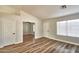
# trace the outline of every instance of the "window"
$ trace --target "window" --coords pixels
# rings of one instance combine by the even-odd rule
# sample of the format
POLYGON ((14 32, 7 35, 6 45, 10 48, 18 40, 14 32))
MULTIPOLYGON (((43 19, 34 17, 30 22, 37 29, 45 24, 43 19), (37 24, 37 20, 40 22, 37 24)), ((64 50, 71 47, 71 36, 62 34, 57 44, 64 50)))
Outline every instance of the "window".
POLYGON ((57 35, 70 36, 75 37, 79 37, 79 19, 77 19, 75 20, 62 21, 58 21, 57 24, 57 35))
POLYGON ((57 34, 60 35, 66 35, 66 21, 59 21, 61 22, 57 22, 57 34))

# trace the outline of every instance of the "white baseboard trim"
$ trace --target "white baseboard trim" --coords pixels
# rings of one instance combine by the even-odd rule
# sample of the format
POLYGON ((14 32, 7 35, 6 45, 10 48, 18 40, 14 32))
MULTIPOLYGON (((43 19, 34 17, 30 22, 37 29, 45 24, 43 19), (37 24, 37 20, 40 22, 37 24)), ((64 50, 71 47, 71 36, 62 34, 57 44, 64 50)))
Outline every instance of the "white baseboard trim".
MULTIPOLYGON (((62 42, 63 42, 75 45, 79 46, 79 44, 74 42, 70 42, 65 40, 57 39, 52 37, 44 36, 44 37, 55 40, 62 42)), ((22 41, 14 43, 15 44, 22 43, 24 41, 22 41)), ((0 48, 2 48, 6 46, 7 45, 1 45, 0 48)), ((42 38, 42 36, 40 37, 34 39, 37 39, 42 38)))
POLYGON ((74 42, 70 42, 65 40, 62 40, 51 37, 45 37, 47 38, 55 40, 62 42, 63 42, 75 45, 79 46, 79 44, 74 42))
POLYGON ((23 41, 19 41, 21 42, 16 42, 15 44, 23 43, 23 41))
POLYGON ((38 36, 40 37, 35 37, 35 39, 38 39, 44 37, 42 36, 38 36))
POLYGON ((0 46, 0 48, 2 48, 9 45, 13 45, 11 44, 4 44, 0 46))
POLYGON ((3 45, 1 46, 0 47, 1 48, 3 48, 5 46, 3 45))
MULTIPOLYGON (((3 44, 5 45, 1 45, 0 48, 2 48, 9 45, 13 45, 11 44, 3 44)), ((18 44, 24 42, 22 41, 18 42, 12 44, 18 44)))

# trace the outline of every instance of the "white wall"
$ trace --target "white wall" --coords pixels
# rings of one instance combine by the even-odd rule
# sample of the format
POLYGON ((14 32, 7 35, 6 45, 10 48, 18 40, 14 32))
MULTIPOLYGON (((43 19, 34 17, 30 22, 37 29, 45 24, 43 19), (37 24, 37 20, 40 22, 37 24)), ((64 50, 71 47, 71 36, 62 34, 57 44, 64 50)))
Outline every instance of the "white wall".
POLYGON ((49 37, 47 38, 55 39, 60 41, 67 42, 75 44, 78 44, 79 46, 79 38, 75 37, 73 37, 61 36, 57 35, 57 29, 56 25, 57 27, 56 22, 59 21, 63 20, 61 21, 66 20, 79 19, 79 13, 71 15, 70 15, 58 18, 54 18, 53 20, 53 18, 45 20, 43 24, 44 37, 49 37))
MULTIPOLYGON (((13 42, 7 41, 6 38, 8 35, 8 33, 5 33, 6 29, 4 28, 4 24, 6 25, 8 25, 4 23, 8 20, 8 21, 11 20, 12 20, 18 23, 19 25, 18 20, 20 20, 18 16, 16 15, 3 15, 5 16, 0 16, 0 35, 1 33, 0 38, 0 47, 2 47, 8 45, 12 43, 13 45, 13 42)), ((16 35, 14 44, 20 42, 22 42, 22 40, 19 34, 18 29, 17 27, 20 27, 18 26, 16 26, 16 23, 13 24, 15 24, 16 28, 15 26, 16 31, 15 35, 16 33, 16 35)), ((10 31, 10 28, 9 29, 10 31)), ((8 39, 9 39, 9 38, 8 37, 8 39)))
POLYGON ((22 28, 21 32, 20 30, 21 34, 22 36, 23 34, 23 22, 28 22, 35 23, 35 37, 36 39, 42 37, 43 35, 43 25, 42 20, 39 19, 31 15, 21 11, 20 13, 22 14, 20 15, 21 17, 22 22, 20 27, 22 28))
MULTIPOLYGON (((14 44, 20 43, 23 42, 23 22, 30 22, 35 23, 35 30, 34 28, 35 32, 35 37, 36 39, 42 37, 43 35, 43 24, 41 20, 35 17, 24 12, 21 12, 20 15, 4 15, 0 16, 0 28, 2 28, 2 24, 3 25, 1 21, 1 20, 5 19, 3 20, 6 21, 6 19, 11 19, 16 20, 16 39, 14 44)), ((3 40, 4 36, 3 38, 3 31, 2 30, 4 29, 0 29, 0 47, 3 47, 10 44, 11 42, 10 43, 6 42, 8 43, 3 43, 7 40, 3 40)))
POLYGON ((2 20, 0 18, 0 45, 2 45, 2 20))

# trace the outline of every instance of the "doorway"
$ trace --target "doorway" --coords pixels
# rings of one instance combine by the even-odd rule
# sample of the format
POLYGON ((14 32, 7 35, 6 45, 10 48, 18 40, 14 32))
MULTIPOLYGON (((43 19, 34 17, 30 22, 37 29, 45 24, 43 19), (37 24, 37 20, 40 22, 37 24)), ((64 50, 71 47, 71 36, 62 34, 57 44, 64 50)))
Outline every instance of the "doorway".
POLYGON ((35 30, 34 32, 35 27, 35 23, 27 22, 23 22, 23 42, 32 41, 34 42, 35 41, 34 37, 35 39, 35 30))

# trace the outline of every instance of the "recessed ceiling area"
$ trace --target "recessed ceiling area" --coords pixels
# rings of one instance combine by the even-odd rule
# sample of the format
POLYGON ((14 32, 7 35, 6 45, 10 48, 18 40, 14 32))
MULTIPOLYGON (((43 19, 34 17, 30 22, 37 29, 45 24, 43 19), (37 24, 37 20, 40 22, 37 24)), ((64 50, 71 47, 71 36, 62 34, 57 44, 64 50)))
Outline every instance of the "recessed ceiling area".
MULTIPOLYGON (((63 8, 61 8, 61 5, 14 5, 14 6, 11 6, 9 5, 9 6, 5 6, 5 7, 4 6, 0 6, 0 9, 2 8, 5 9, 5 11, 10 13, 10 12, 13 12, 14 13, 14 12, 18 12, 18 10, 22 10, 25 11, 26 13, 28 13, 40 19, 55 18, 55 17, 61 17, 61 16, 70 15, 70 14, 78 13, 79 12, 79 5, 66 5, 67 8, 65 8, 63 9, 63 8), (10 8, 10 7, 12 7, 10 8), (4 7, 4 8, 3 8, 4 7)), ((3 12, 0 10, 0 13, 3 12)))

